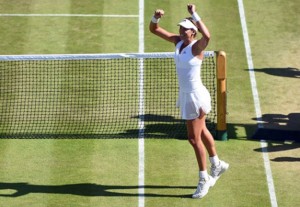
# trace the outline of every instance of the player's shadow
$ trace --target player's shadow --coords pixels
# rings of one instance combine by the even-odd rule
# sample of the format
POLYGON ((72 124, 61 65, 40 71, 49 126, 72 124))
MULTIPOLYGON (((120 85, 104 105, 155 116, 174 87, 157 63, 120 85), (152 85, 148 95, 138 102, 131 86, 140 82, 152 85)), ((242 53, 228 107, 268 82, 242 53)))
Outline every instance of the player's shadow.
POLYGON ((300 78, 300 70, 296 68, 286 67, 288 68, 257 68, 253 70, 256 72, 262 72, 271 75, 284 77, 293 78, 300 78))
POLYGON ((87 196, 91 196, 120 197, 137 197, 141 196, 148 197, 170 197, 189 198, 192 196, 188 194, 184 195, 168 194, 150 193, 146 193, 142 195, 138 194, 138 189, 143 187, 146 191, 152 189, 194 189, 194 186, 162 186, 156 185, 134 186, 129 186, 105 185, 89 183, 70 184, 60 185, 40 185, 25 183, 0 183, 0 197, 18 197, 23 196, 34 193, 57 194, 67 195, 87 196), (132 193, 132 189, 136 191, 136 193, 132 193), (126 192, 127 189, 131 192, 126 192))

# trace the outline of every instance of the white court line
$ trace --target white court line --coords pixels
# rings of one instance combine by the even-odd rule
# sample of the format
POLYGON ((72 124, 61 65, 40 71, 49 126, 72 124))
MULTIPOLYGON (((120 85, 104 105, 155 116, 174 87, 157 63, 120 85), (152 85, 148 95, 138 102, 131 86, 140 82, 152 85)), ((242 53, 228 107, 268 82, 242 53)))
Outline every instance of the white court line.
MULTIPOLYGON (((238 0, 238 2, 240 17, 242 28, 244 40, 247 59, 250 78, 255 108, 257 121, 258 125, 258 128, 263 128, 262 118, 261 111, 259 97, 257 87, 252 56, 250 44, 247 27, 245 13, 244 9, 243 0, 238 0)), ((276 207, 278 206, 276 196, 274 184, 272 176, 272 174, 267 148, 267 144, 265 140, 260 140, 263 156, 265 170, 266 174, 269 193, 271 204, 272 207, 276 207)))
POLYGON ((109 14, 0 14, 0 17, 102 17, 119 18, 136 18, 140 16, 138 15, 127 15, 109 14))
MULTIPOLYGON (((138 191, 138 207, 144 207, 145 205, 145 200, 144 193, 145 195, 144 182, 145 178, 144 173, 145 168, 144 165, 145 160, 144 145, 144 132, 145 128, 144 123, 144 63, 142 58, 138 60, 140 64, 139 67, 139 124, 138 122, 139 128, 138 141, 139 154, 138 185, 139 186, 138 191)), ((144 51, 144 0, 139 0, 139 53, 143 53, 144 51)))

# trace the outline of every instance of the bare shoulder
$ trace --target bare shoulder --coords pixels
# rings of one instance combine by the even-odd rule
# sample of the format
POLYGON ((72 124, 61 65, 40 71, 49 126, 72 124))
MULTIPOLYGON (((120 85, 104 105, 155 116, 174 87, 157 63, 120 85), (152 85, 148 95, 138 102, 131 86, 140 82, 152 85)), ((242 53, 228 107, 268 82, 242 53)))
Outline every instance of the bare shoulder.
POLYGON ((204 59, 203 58, 204 51, 208 44, 208 41, 204 38, 200 38, 202 39, 197 40, 193 46, 192 47, 192 52, 194 56, 199 56, 203 57, 200 59, 204 59))

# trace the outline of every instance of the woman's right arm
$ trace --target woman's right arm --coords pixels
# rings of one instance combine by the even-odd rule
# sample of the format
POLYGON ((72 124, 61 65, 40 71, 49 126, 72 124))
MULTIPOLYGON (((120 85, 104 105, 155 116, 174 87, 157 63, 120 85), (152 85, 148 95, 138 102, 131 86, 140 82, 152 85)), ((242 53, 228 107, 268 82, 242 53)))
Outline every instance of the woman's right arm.
POLYGON ((164 11, 159 9, 157 9, 154 14, 151 21, 150 20, 149 28, 150 32, 151 32, 156 35, 166 40, 175 44, 177 44, 180 40, 180 38, 178 34, 171 33, 159 26, 158 21, 159 23, 160 18, 164 15, 164 11))

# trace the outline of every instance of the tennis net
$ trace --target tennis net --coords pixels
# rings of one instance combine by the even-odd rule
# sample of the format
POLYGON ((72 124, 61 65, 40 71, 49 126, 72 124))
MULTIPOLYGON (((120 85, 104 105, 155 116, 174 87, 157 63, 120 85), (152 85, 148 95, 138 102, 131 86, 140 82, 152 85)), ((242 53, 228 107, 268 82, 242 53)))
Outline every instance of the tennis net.
MULTIPOLYGON (((142 130, 144 138, 186 138, 185 124, 180 118, 180 112, 176 105, 178 89, 173 53, 132 53, 128 54, 98 54, 56 55, 32 55, 0 56, 0 138, 137 138, 142 130)), ((217 102, 216 91, 216 63, 215 52, 206 51, 202 68, 202 79, 212 96, 212 110, 207 119, 208 128, 215 134, 217 116, 216 107, 217 102)))

